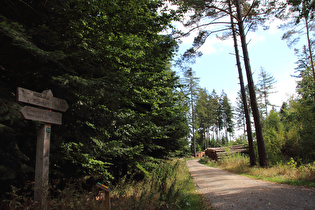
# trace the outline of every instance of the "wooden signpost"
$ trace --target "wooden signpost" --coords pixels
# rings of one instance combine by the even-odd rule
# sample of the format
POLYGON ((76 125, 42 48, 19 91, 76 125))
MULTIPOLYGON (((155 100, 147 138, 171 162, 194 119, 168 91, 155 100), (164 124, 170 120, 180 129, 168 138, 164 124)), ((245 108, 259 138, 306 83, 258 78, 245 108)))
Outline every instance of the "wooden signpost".
POLYGON ((68 105, 65 100, 54 97, 51 90, 46 90, 40 93, 23 88, 17 87, 17 101, 22 102, 41 107, 47 109, 44 109, 28 106, 23 107, 20 111, 24 119, 31 120, 39 121, 45 123, 41 128, 38 133, 37 138, 36 155, 35 176, 35 184, 34 201, 38 203, 38 209, 47 209, 48 184, 49 172, 49 164, 50 144, 51 128, 51 124, 62 125, 62 113, 51 111, 54 110, 64 112, 68 109, 68 105))
POLYGON ((40 93, 23 88, 18 87, 17 90, 17 101, 22 102, 50 109, 58 111, 64 112, 68 109, 68 105, 66 101, 65 100, 53 97, 51 90, 47 90, 40 93))
POLYGON ((55 112, 48 110, 37 108, 28 106, 24 106, 20 111, 23 117, 28 120, 33 120, 42 122, 50 124, 54 124, 61 125, 62 123, 62 114, 57 112, 55 112))
POLYGON ((98 187, 103 190, 104 190, 105 194, 105 208, 106 210, 110 210, 111 209, 110 200, 110 189, 106 186, 98 182, 96 185, 98 187))

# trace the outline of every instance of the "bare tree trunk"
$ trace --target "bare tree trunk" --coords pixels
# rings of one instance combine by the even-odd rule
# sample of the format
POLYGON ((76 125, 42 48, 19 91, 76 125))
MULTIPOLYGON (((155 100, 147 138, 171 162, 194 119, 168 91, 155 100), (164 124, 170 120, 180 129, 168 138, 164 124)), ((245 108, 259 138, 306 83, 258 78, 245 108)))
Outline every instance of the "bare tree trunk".
MULTIPOLYGON (((241 94, 244 110, 246 122, 247 134, 249 147, 250 165, 251 166, 257 165, 256 164, 256 160, 253 142, 252 132, 251 127, 251 123, 249 111, 247 104, 246 96, 243 78, 242 70, 241 66, 239 53, 238 48, 236 33, 233 17, 231 16, 230 15, 231 21, 232 32, 233 36, 235 53, 236 60, 239 76, 240 84, 241 94)), ((231 14, 232 14, 231 1, 229 0, 229 9, 231 14)))
POLYGON ((311 46, 309 34, 309 27, 307 18, 305 16, 305 21, 306 25, 307 35, 308 47, 310 56, 311 68, 313 76, 313 79, 315 83, 315 75, 314 64, 313 59, 311 46))
POLYGON ((196 157, 196 146, 194 132, 195 132, 194 129, 194 109, 193 98, 192 87, 191 89, 191 98, 192 114, 192 133, 193 143, 194 157, 196 157))
POLYGON ((236 0, 235 3, 236 3, 239 32, 240 34, 242 47, 245 66, 246 73, 247 77, 250 96, 250 100, 253 114, 257 140, 258 150, 259 160, 260 166, 264 167, 268 167, 269 165, 265 146, 260 118, 256 97, 254 85, 252 77, 251 67, 250 65, 248 52, 246 40, 243 23, 241 10, 240 5, 240 0, 236 0))
POLYGON ((205 143, 204 147, 205 145, 205 149, 207 149, 207 145, 206 132, 206 128, 203 133, 203 134, 204 139, 205 143))
POLYGON ((219 132, 218 128, 216 128, 216 148, 218 146, 219 132))
POLYGON ((192 134, 193 150, 193 154, 195 158, 196 156, 196 147, 195 138, 194 131, 195 133, 194 122, 194 101, 193 96, 194 98, 193 83, 193 78, 192 78, 193 76, 192 69, 189 69, 187 73, 188 73, 189 81, 189 87, 190 95, 191 99, 190 97, 191 107, 191 118, 192 134))
MULTIPOLYGON (((245 116, 244 129, 244 136, 246 133, 246 116, 245 116)), ((246 102, 246 107, 247 105, 247 100, 246 102)))
POLYGON ((229 142, 227 130, 225 130, 225 136, 226 140, 225 138, 225 144, 228 145, 228 141, 229 142))

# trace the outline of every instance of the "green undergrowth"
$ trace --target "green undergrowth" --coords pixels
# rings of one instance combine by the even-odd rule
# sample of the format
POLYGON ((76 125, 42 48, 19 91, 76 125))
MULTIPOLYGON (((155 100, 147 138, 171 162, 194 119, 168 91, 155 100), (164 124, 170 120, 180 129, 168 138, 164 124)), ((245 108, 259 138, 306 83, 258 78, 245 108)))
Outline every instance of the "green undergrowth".
MULTIPOLYGON (((111 206, 113 210, 118 209, 185 209, 189 210, 200 209, 211 209, 204 204, 202 196, 196 192, 196 188, 187 167, 184 159, 174 159, 166 161, 161 160, 157 167, 150 172, 146 173, 144 179, 140 181, 131 180, 126 178, 121 180, 116 186, 111 186, 111 190, 110 194, 111 200, 111 206)), ((104 195, 101 190, 94 186, 88 191, 73 183, 61 190, 54 189, 54 193, 50 193, 48 201, 48 209, 105 209, 105 204, 104 195)), ((7 195, 9 196, 0 203, 0 209, 34 209, 34 204, 32 196, 32 190, 28 189, 18 189, 12 186, 12 191, 7 195)))
POLYGON ((120 184, 113 190, 112 201, 112 205, 113 209, 188 209, 206 209, 201 196, 196 193, 196 188, 190 175, 184 159, 174 159, 170 161, 161 162, 159 166, 147 177, 142 182, 130 182, 127 180, 122 180, 120 184))
POLYGON ((207 157, 203 157, 199 162, 210 166, 215 167, 226 170, 230 172, 246 176, 252 178, 274 182, 299 186, 315 187, 315 162, 311 163, 305 164, 298 166, 297 162, 292 158, 286 163, 281 162, 268 168, 263 168, 258 166, 252 167, 249 166, 249 157, 238 154, 234 155, 225 157, 221 160, 217 162, 211 160, 207 157))

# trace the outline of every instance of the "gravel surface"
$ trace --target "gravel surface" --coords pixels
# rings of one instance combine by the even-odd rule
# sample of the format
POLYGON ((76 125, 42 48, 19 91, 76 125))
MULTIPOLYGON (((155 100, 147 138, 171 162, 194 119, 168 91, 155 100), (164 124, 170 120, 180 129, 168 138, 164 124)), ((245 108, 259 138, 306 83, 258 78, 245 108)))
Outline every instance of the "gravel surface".
POLYGON ((231 173, 220 169, 214 168, 198 163, 198 160, 187 161, 187 165, 197 187, 198 192, 204 195, 206 201, 211 203, 213 207, 220 210, 229 209, 275 209, 306 209, 315 210, 315 188, 310 188, 286 185, 284 184, 278 184, 249 178, 231 173))

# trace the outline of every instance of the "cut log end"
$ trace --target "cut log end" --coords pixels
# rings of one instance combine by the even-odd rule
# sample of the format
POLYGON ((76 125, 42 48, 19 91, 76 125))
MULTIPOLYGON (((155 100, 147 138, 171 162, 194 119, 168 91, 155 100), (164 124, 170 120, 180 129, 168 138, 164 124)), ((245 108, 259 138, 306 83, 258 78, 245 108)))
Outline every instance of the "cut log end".
POLYGON ((244 145, 235 145, 233 146, 227 147, 211 148, 207 148, 205 151, 205 155, 209 157, 211 159, 217 161, 223 156, 226 156, 230 154, 239 153, 247 153, 248 150, 246 149, 244 145), (230 152, 227 152, 228 151, 230 152))

